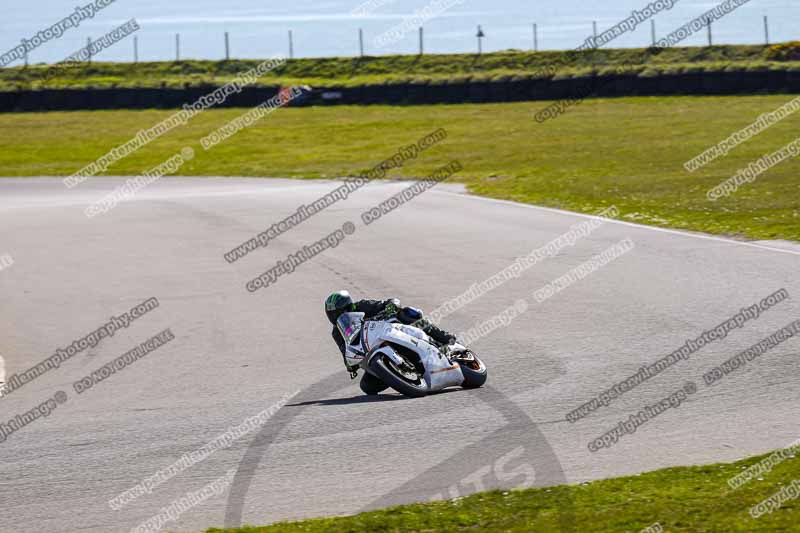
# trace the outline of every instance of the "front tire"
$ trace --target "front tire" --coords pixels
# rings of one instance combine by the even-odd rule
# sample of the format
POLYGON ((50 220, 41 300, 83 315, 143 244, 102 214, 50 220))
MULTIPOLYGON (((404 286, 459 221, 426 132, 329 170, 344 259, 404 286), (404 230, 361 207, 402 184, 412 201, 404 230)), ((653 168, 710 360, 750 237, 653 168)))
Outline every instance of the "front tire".
POLYGON ((365 372, 360 382, 360 388, 365 394, 371 396, 379 394, 388 388, 388 385, 378 378, 368 372, 365 372))
POLYGON ((406 396, 414 398, 422 397, 428 395, 428 388, 424 379, 418 372, 414 371, 415 378, 411 379, 411 371, 405 372, 395 366, 395 364, 385 355, 379 354, 374 357, 369 366, 371 372, 380 380, 396 391, 406 396))
POLYGON ((461 386, 467 389, 480 388, 486 383, 488 376, 488 370, 485 364, 473 353, 469 351, 469 358, 464 360, 460 359, 456 359, 460 366, 465 379, 461 386))

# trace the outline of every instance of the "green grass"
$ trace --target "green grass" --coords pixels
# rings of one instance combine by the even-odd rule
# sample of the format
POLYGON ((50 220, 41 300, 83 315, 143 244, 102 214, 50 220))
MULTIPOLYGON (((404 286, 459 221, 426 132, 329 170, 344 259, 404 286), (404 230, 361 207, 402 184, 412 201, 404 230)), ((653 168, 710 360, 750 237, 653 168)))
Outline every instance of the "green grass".
MULTIPOLYGON (((281 85, 308 84, 314 86, 353 86, 369 84, 406 83, 434 84, 461 81, 482 81, 550 77, 540 69, 554 64, 559 66, 557 77, 579 76, 613 70, 614 65, 629 64, 632 70, 644 76, 671 73, 717 71, 730 69, 751 70, 800 70, 800 61, 773 61, 769 46, 734 46, 669 48, 664 50, 642 49, 601 49, 576 55, 557 51, 535 53, 516 51, 499 52, 478 56, 470 54, 412 55, 353 58, 294 59, 260 79, 259 85, 281 85)), ((213 61, 185 60, 176 62, 112 63, 97 63, 59 70, 52 78, 46 79, 47 65, 0 69, 0 90, 9 91, 34 88, 171 87, 219 85, 232 80, 239 73, 254 67, 259 61, 251 60, 213 61)))
MULTIPOLYGON (((198 139, 245 112, 241 109, 209 110, 108 169, 110 175, 135 175, 166 160, 187 145, 195 148, 198 156, 179 170, 180 175, 327 178, 351 175, 374 166, 396 150, 443 126, 450 137, 401 169, 392 170, 391 177, 421 177, 452 160, 459 160, 465 169, 455 178, 480 195, 591 213, 615 203, 628 221, 752 238, 779 238, 800 240, 800 160, 786 160, 728 198, 709 203, 705 192, 764 154, 777 150, 798 137, 799 114, 788 118, 692 175, 685 171, 682 164, 735 131, 792 99, 789 95, 737 97, 653 97, 587 100, 562 116, 539 125, 532 116, 548 102, 481 105, 322 107, 281 109, 207 153, 202 150, 198 139)), ((169 110, 0 114, 0 176, 69 175, 170 114, 169 110)))
POLYGON ((587 484, 538 489, 487 492, 453 501, 408 505, 351 516, 237 529, 209 529, 208 533, 354 532, 452 531, 567 532, 636 532, 657 522, 668 532, 739 532, 750 531, 771 532, 800 531, 800 501, 791 500, 775 511, 754 520, 749 514, 749 509, 800 477, 800 459, 787 459, 759 480, 754 480, 732 492, 726 480, 767 456, 760 456, 729 464, 670 468, 635 476, 603 480, 587 484), (571 523, 575 528, 558 528, 571 523))

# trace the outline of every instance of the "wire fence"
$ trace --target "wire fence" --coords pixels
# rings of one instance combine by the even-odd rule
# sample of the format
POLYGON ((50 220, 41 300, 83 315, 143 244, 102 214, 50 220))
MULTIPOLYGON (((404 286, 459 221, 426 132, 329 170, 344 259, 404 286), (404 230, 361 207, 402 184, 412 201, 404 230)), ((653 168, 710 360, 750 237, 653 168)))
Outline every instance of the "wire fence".
MULTIPOLYGON (((353 57, 363 57, 370 55, 369 47, 365 45, 365 32, 363 28, 358 28, 353 37, 353 57)), ((538 23, 531 23, 530 28, 531 36, 530 51, 538 52, 542 50, 541 44, 547 46, 540 33, 538 23)), ((465 50, 464 53, 484 53, 484 40, 487 34, 481 25, 478 25, 475 35, 476 42, 474 50, 465 50)), ((221 57, 227 60, 232 59, 230 42, 231 38, 230 32, 224 32, 220 44, 221 57)), ((763 32, 763 42, 768 45, 772 44, 770 40, 770 22, 768 16, 764 15, 763 20, 758 23, 757 33, 763 32)), ((290 59, 295 59, 295 30, 287 30, 286 50, 290 59)), ((650 41, 642 44, 642 46, 655 46, 659 37, 656 20, 650 20, 650 41)), ((425 41, 426 34, 424 27, 420 26, 416 30, 418 37, 418 55, 424 55, 426 50, 425 41)), ((714 23, 709 21, 707 25, 707 42, 709 46, 714 45, 714 23)), ((175 60, 181 60, 180 47, 180 33, 176 33, 175 38, 175 60)), ((138 38, 134 38, 133 62, 137 62, 139 57, 138 44, 138 38)), ((598 36, 598 21, 592 21, 592 32, 595 40, 598 36)))
MULTIPOLYGON (((356 28, 353 37, 353 55, 344 54, 345 57, 358 57, 388 55, 395 55, 385 51, 385 44, 380 41, 386 34, 379 34, 368 40, 364 28, 356 28)), ((235 58, 232 45, 233 37, 231 32, 226 31, 219 35, 219 56, 202 58, 206 59, 218 59, 231 60, 235 58)), ((547 43, 539 24, 535 22, 530 24, 530 42, 528 50, 538 52, 546 49, 547 43)), ((315 38, 312 34, 296 34, 295 30, 289 29, 286 33, 286 54, 289 59, 295 59, 296 38, 315 38)), ((487 53, 484 42, 489 32, 484 30, 482 25, 478 25, 474 35, 476 47, 471 50, 462 50, 462 53, 487 53)), ((766 45, 772 44, 770 37, 770 18, 765 14, 754 30, 766 45)), ((185 41, 181 33, 175 33, 172 49, 165 57, 172 57, 176 62, 187 58, 182 55, 182 45, 185 41)), ((418 35, 416 53, 420 55, 430 53, 426 45, 427 30, 422 26, 412 29, 418 35)), ((655 46, 659 38, 656 20, 651 19, 649 40, 640 44, 644 47, 655 46)), ((131 61, 137 63, 143 59, 140 50, 140 36, 134 36, 132 40, 131 61)), ((714 33, 714 23, 710 19, 706 25, 707 35, 705 40, 709 46, 715 44, 714 33)), ((591 30, 594 40, 598 37, 598 21, 592 21, 591 30)), ((87 49, 91 49, 93 41, 92 37, 87 37, 87 49)), ((23 65, 28 66, 29 59, 26 52, 23 65)), ((409 32, 408 28, 401 38, 406 38, 409 32)), ((93 58, 91 53, 87 60, 90 64, 93 58)), ((216 39, 212 34, 208 39, 216 39)))

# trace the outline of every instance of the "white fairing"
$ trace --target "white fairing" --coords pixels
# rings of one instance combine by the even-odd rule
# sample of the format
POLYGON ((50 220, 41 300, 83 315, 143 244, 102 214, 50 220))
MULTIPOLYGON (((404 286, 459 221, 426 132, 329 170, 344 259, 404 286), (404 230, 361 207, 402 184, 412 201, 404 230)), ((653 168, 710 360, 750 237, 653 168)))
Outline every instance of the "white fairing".
POLYGON ((460 386, 464 381, 464 377, 459 363, 452 363, 435 348, 432 345, 429 350, 423 356, 423 365, 426 367, 425 380, 428 384, 431 391, 437 391, 452 386, 460 386))
POLYGON ((345 355, 345 360, 349 366, 361 366, 365 360, 366 350, 362 350, 361 331, 364 321, 364 313, 346 313, 341 316, 337 322, 337 328, 345 343, 346 348, 345 355))
POLYGON ((357 354, 348 349, 345 355, 345 360, 349 366, 360 366, 364 361, 365 356, 361 354, 357 354))
POLYGON ((380 352, 390 355, 394 355, 394 351, 389 348, 386 343, 390 342, 407 348, 418 354, 425 369, 424 379, 430 392, 435 392, 451 386, 460 386, 464 381, 464 377, 460 367, 457 363, 451 363, 430 341, 429 337, 419 328, 392 322, 380 321, 366 321, 358 346, 348 344, 346 358, 349 364, 359 365, 366 370, 368 364, 367 355, 371 357, 380 352))

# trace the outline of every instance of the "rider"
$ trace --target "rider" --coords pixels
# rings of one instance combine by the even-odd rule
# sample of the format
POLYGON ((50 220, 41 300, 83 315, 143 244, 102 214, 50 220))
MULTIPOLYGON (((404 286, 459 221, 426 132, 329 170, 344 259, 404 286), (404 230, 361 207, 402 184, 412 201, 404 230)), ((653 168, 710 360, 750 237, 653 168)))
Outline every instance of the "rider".
MULTIPOLYGON (((346 344, 338 330, 336 323, 340 315, 346 312, 363 312, 366 320, 384 312, 388 315, 396 316, 402 322, 406 324, 413 324, 421 329, 435 341, 443 345, 453 344, 456 340, 455 336, 435 326, 423 318, 420 310, 409 307, 401 307, 398 299, 381 300, 362 300, 354 302, 348 291, 343 290, 332 293, 326 300, 325 305, 326 314, 333 327, 332 335, 340 350, 343 358, 346 350, 346 344)), ((345 366, 352 372, 356 369, 350 367, 345 360, 345 366)))

